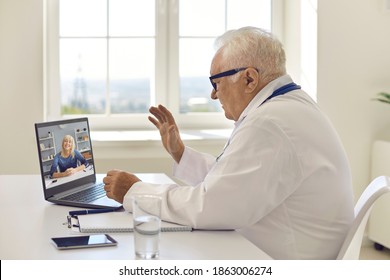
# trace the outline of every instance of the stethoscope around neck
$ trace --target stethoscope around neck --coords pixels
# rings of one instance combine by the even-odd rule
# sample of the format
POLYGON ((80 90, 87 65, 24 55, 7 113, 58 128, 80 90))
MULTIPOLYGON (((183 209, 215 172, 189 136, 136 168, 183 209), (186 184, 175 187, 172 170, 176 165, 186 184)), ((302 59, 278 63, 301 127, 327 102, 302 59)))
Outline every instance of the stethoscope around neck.
MULTIPOLYGON (((268 97, 260 104, 257 108, 259 107, 269 100, 277 96, 283 95, 291 91, 301 89, 301 86, 296 84, 297 83, 292 82, 292 83, 287 84, 277 89, 268 97)), ((232 132, 232 133, 224 147, 223 150, 220 155, 216 158, 216 163, 224 153, 226 149, 229 145, 230 144, 230 140, 234 132, 232 132)), ((245 117, 241 120, 240 125, 245 118, 245 117)), ((237 125, 235 129, 239 128, 238 127, 237 125)))

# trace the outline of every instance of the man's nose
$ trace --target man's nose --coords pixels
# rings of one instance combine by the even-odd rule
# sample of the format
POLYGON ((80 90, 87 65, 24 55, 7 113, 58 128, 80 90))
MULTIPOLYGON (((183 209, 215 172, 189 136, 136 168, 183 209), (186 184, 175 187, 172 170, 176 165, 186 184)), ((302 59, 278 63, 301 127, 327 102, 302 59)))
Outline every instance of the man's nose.
POLYGON ((216 92, 216 91, 214 88, 211 93, 211 99, 215 100, 218 99, 216 92))

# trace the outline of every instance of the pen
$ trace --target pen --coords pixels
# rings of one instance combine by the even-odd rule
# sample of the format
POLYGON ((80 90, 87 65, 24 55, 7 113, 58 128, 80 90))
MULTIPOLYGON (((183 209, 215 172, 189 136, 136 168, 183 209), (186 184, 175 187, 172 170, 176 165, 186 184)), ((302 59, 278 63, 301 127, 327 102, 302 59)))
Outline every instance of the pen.
POLYGON ((110 209, 97 209, 87 210, 89 209, 83 210, 69 211, 69 215, 73 217, 74 216, 80 215, 95 214, 102 213, 113 212, 117 209, 113 208, 108 208, 110 209))

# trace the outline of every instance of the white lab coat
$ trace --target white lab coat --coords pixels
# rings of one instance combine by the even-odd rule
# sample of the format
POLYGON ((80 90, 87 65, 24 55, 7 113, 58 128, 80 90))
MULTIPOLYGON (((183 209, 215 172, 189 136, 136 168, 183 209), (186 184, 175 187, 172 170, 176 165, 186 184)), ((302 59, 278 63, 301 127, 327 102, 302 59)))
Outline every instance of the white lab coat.
POLYGON ((274 90, 293 81, 286 75, 275 80, 266 86, 251 102, 241 115, 223 153, 218 160, 213 156, 197 152, 186 147, 180 163, 174 166, 174 175, 188 185, 180 186, 175 184, 157 185, 141 182, 134 184, 125 197, 124 207, 131 211, 130 195, 144 193, 159 195, 163 198, 162 219, 189 225, 197 229, 235 229, 272 257, 278 259, 335 259, 353 218, 353 198, 349 165, 338 135, 326 116, 321 112, 315 102, 302 90, 295 90, 271 99, 259 106, 274 90))

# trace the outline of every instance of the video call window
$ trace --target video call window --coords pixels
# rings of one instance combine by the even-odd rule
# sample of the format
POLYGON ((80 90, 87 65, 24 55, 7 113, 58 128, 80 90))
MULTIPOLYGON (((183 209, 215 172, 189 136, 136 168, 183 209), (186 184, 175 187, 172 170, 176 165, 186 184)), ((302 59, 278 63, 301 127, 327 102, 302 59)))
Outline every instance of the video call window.
POLYGON ((91 175, 94 173, 93 159, 91 145, 90 135, 87 121, 77 122, 47 126, 38 128, 38 141, 40 156, 41 171, 42 171, 45 178, 45 187, 50 188, 59 185, 91 175), (65 170, 68 168, 75 168, 84 164, 85 168, 70 175, 66 175, 65 170), (62 156, 67 153, 62 150, 67 149, 71 151, 71 155, 67 157, 62 156), (61 177, 56 176, 56 174, 61 173, 62 171, 61 177))

